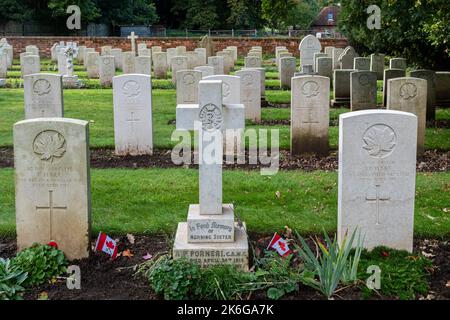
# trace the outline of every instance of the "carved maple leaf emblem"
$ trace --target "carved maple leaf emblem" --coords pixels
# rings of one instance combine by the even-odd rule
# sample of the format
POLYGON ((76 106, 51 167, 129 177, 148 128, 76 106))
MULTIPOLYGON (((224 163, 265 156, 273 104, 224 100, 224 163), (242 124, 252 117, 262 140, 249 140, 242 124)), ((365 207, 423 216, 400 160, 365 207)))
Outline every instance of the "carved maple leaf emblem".
POLYGON ((140 87, 139 83, 133 80, 129 80, 131 81, 127 81, 123 86, 123 93, 126 97, 130 98, 139 95, 140 91, 140 87))
POLYGON ((389 127, 379 125, 381 126, 375 126, 369 129, 366 133, 363 138, 364 144, 363 148, 367 151, 370 156, 381 158, 386 156, 392 152, 396 144, 396 137, 394 131, 389 127))
POLYGON ((63 135, 58 132, 49 130, 51 131, 44 131, 37 135, 33 143, 33 151, 39 156, 41 160, 53 162, 54 158, 61 158, 65 154, 66 150, 66 141, 63 135))

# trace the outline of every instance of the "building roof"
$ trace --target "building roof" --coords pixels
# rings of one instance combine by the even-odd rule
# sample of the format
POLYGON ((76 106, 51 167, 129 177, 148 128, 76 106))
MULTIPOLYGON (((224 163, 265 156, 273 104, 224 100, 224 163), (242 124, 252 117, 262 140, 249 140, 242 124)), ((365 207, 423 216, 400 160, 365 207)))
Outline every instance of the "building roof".
POLYGON ((328 6, 324 8, 323 8, 314 21, 311 26, 313 27, 316 26, 337 26, 337 19, 340 12, 341 8, 340 6, 328 6))

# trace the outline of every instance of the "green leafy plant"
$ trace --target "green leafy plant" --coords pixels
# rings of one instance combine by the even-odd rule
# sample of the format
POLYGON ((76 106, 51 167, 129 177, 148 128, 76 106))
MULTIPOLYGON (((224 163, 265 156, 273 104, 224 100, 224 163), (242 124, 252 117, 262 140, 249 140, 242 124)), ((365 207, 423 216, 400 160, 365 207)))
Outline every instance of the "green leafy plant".
POLYGON ((277 300, 288 294, 298 290, 298 283, 304 281, 305 276, 302 265, 293 265, 292 260, 294 256, 290 255, 284 258, 279 256, 275 251, 266 251, 263 258, 259 259, 257 266, 258 266, 258 271, 256 272, 261 279, 262 277, 265 281, 264 285, 267 289, 267 296, 271 299, 277 300))
POLYGON ((22 283, 27 279, 28 274, 20 270, 13 268, 9 259, 0 258, 0 300, 22 300, 22 292, 24 291, 24 287, 22 287, 22 283))
POLYGON ((152 259, 144 264, 139 268, 138 273, 143 274, 148 279, 153 290, 158 294, 163 295, 165 300, 178 300, 189 299, 195 296, 195 284, 197 284, 201 276, 201 270, 199 266, 193 262, 186 259, 181 259, 173 260, 167 254, 156 259, 152 259))
MULTIPOLYGON (((429 289, 429 272, 426 270, 432 266, 432 262, 427 257, 413 255, 405 251, 400 251, 391 249, 384 247, 378 247, 369 252, 364 250, 361 257, 360 278, 367 278, 366 270, 369 266, 374 265, 378 266, 381 271, 381 277, 380 281, 381 287, 379 291, 382 295, 396 297, 403 300, 410 299, 415 299, 417 294, 427 294, 429 289)), ((362 289, 364 298, 368 298, 374 295, 375 291, 371 290, 365 286, 362 289)))
POLYGON ((331 298, 340 283, 345 283, 357 281, 357 273, 363 239, 358 235, 357 243, 354 245, 356 234, 356 230, 349 239, 345 236, 340 247, 335 236, 332 241, 326 233, 324 234, 325 244, 316 238, 314 242, 320 253, 314 254, 304 239, 297 233, 297 236, 301 242, 301 246, 295 245, 299 255, 305 263, 305 268, 313 273, 314 277, 305 278, 303 283, 323 293, 327 298, 331 298), (357 247, 354 252, 352 247, 357 247), (355 253, 351 256, 352 251, 355 253))
POLYGON ((63 252, 53 247, 46 245, 34 244, 33 246, 18 253, 12 261, 13 267, 28 273, 28 276, 23 285, 38 285, 66 272, 67 262, 63 253, 63 252))

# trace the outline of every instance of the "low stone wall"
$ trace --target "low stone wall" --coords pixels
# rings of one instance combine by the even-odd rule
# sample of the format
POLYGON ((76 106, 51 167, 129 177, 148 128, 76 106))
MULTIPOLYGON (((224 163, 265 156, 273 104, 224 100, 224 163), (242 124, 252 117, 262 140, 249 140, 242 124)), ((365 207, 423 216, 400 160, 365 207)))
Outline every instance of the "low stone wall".
MULTIPOLYGON (((125 51, 131 51, 131 42, 127 38, 117 37, 7 37, 8 42, 14 47, 14 54, 17 58, 21 52, 24 52, 27 45, 35 45, 39 47, 41 57, 51 57, 50 49, 55 42, 64 41, 73 41, 88 47, 94 47, 98 49, 103 46, 109 45, 117 48, 121 48, 125 51)), ((249 51, 252 46, 261 46, 264 53, 274 53, 276 46, 286 46, 291 53, 297 53, 301 38, 213 38, 217 50, 221 50, 229 46, 237 46, 241 56, 249 51)), ((148 47, 155 46, 160 46, 164 49, 179 46, 186 46, 187 50, 192 50, 198 47, 199 38, 139 38, 136 43, 146 42, 148 47)), ((345 39, 320 39, 322 47, 331 46, 342 48, 348 47, 348 41, 345 39)))

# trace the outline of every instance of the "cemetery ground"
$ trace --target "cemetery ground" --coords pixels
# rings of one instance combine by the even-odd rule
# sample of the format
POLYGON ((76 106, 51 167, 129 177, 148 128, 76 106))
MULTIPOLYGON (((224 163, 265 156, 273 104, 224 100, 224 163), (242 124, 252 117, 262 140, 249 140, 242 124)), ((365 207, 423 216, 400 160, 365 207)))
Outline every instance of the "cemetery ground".
MULTIPOLYGON (((91 258, 73 263, 80 265, 82 273, 82 291, 67 290, 64 279, 31 288, 24 296, 28 299, 44 298, 55 299, 159 299, 144 278, 134 276, 137 266, 145 261, 141 258, 148 253, 156 257, 170 251, 176 222, 185 220, 187 204, 198 202, 198 174, 195 164, 187 167, 173 165, 170 156, 171 148, 179 142, 170 139, 175 127, 176 93, 170 80, 153 80, 153 125, 155 154, 151 156, 121 157, 113 155, 114 142, 112 89, 100 88, 99 80, 88 80, 80 65, 74 71, 86 85, 84 89, 64 90, 64 117, 90 121, 92 210, 93 239, 100 230, 119 240, 119 252, 126 252, 114 262, 100 253, 93 253, 91 258)), ((343 108, 330 110, 330 155, 326 157, 309 156, 293 157, 289 155, 290 133, 290 91, 279 89, 276 69, 267 63, 266 98, 268 106, 262 109, 262 123, 246 122, 246 128, 280 129, 280 172, 273 176, 261 176, 257 165, 226 165, 223 174, 223 192, 224 202, 234 201, 237 216, 247 223, 252 249, 251 265, 259 264, 262 270, 275 269, 270 263, 277 263, 279 278, 275 289, 285 292, 284 299, 323 299, 324 295, 300 283, 298 291, 291 291, 286 279, 295 277, 281 259, 264 260, 267 244, 274 232, 279 232, 298 243, 297 231, 314 247, 312 240, 316 236, 323 241, 323 231, 333 236, 337 223, 337 172, 338 116, 350 110, 343 108)), ((343 288, 333 297, 337 299, 450 299, 450 266, 450 128, 450 109, 437 108, 437 123, 426 130, 425 155, 418 163, 414 224, 414 254, 409 254, 383 248, 370 253, 363 253, 361 267, 379 264, 387 274, 382 279, 382 291, 369 295, 363 282, 343 288)), ((12 146, 12 125, 23 118, 23 92, 19 69, 8 72, 8 88, 0 90, 0 248, 9 258, 16 253, 14 232, 15 227, 13 151, 12 146)), ((270 286, 262 286, 246 292, 241 299, 265 299, 270 286)), ((54 66, 44 59, 42 72, 54 72, 54 66)), ((362 267, 361 279, 368 278, 362 267)), ((215 276, 222 275, 228 271, 219 270, 215 276)), ((378 103, 383 99, 379 94, 378 103)))

